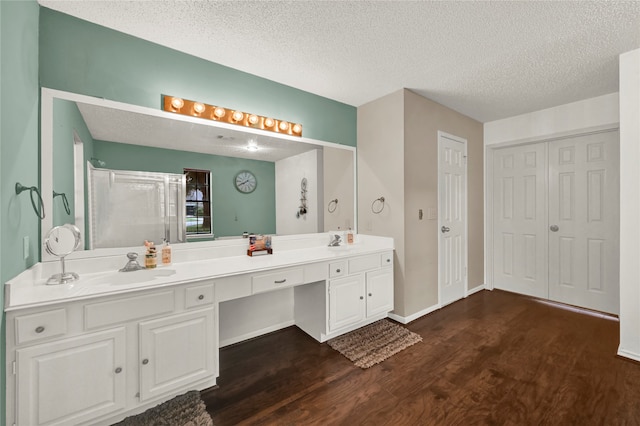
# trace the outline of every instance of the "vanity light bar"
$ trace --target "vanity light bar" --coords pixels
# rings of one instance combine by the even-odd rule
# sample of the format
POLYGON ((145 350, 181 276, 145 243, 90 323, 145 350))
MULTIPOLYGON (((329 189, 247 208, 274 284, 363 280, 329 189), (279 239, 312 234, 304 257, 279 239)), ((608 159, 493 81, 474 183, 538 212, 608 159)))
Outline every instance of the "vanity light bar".
POLYGON ((210 105, 167 95, 163 95, 163 110, 174 113, 228 123, 296 136, 302 136, 302 125, 297 123, 292 123, 285 121, 229 109, 223 107, 210 105))

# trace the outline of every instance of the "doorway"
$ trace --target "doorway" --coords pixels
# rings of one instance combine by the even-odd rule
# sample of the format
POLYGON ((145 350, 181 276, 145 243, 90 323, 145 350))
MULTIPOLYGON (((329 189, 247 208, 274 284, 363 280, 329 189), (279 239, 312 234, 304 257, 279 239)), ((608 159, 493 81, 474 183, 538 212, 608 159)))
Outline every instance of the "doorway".
POLYGON ((619 134, 617 130, 576 136, 545 142, 495 149, 493 153, 493 233, 493 284, 496 288, 614 314, 619 313, 619 134))

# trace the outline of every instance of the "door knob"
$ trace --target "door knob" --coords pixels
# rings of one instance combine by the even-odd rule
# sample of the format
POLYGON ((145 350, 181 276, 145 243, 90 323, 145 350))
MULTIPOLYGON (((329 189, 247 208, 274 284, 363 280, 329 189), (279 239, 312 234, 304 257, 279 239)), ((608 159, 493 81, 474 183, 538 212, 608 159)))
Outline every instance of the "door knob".
POLYGON ((445 226, 442 226, 441 228, 441 232, 444 233, 449 232, 450 230, 450 228, 445 226))
POLYGON ((559 229, 560 228, 556 225, 552 225, 551 224, 550 229, 553 232, 557 232, 559 229))

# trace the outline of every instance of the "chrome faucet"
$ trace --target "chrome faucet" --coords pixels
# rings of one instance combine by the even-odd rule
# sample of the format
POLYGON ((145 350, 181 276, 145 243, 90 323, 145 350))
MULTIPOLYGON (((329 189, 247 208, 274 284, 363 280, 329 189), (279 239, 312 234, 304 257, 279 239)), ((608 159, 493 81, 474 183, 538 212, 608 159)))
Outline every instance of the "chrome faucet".
POLYGON ((120 269, 119 272, 128 272, 146 269, 144 267, 140 265, 137 261, 138 254, 134 252, 129 252, 128 254, 127 252, 128 261, 124 268, 120 269))
POLYGON ((331 238, 330 242, 329 243, 329 247, 335 247, 340 246, 341 239, 340 235, 336 234, 334 234, 331 238))

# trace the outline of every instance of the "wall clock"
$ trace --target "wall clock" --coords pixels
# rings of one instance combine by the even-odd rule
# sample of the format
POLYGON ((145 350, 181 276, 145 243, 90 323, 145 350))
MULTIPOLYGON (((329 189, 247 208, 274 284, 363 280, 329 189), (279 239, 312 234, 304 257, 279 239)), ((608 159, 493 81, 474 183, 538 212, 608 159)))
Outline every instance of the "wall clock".
POLYGON ((254 191, 257 185, 257 180, 254 174, 249 171, 241 171, 235 176, 234 183, 236 189, 242 193, 250 193, 254 191))

